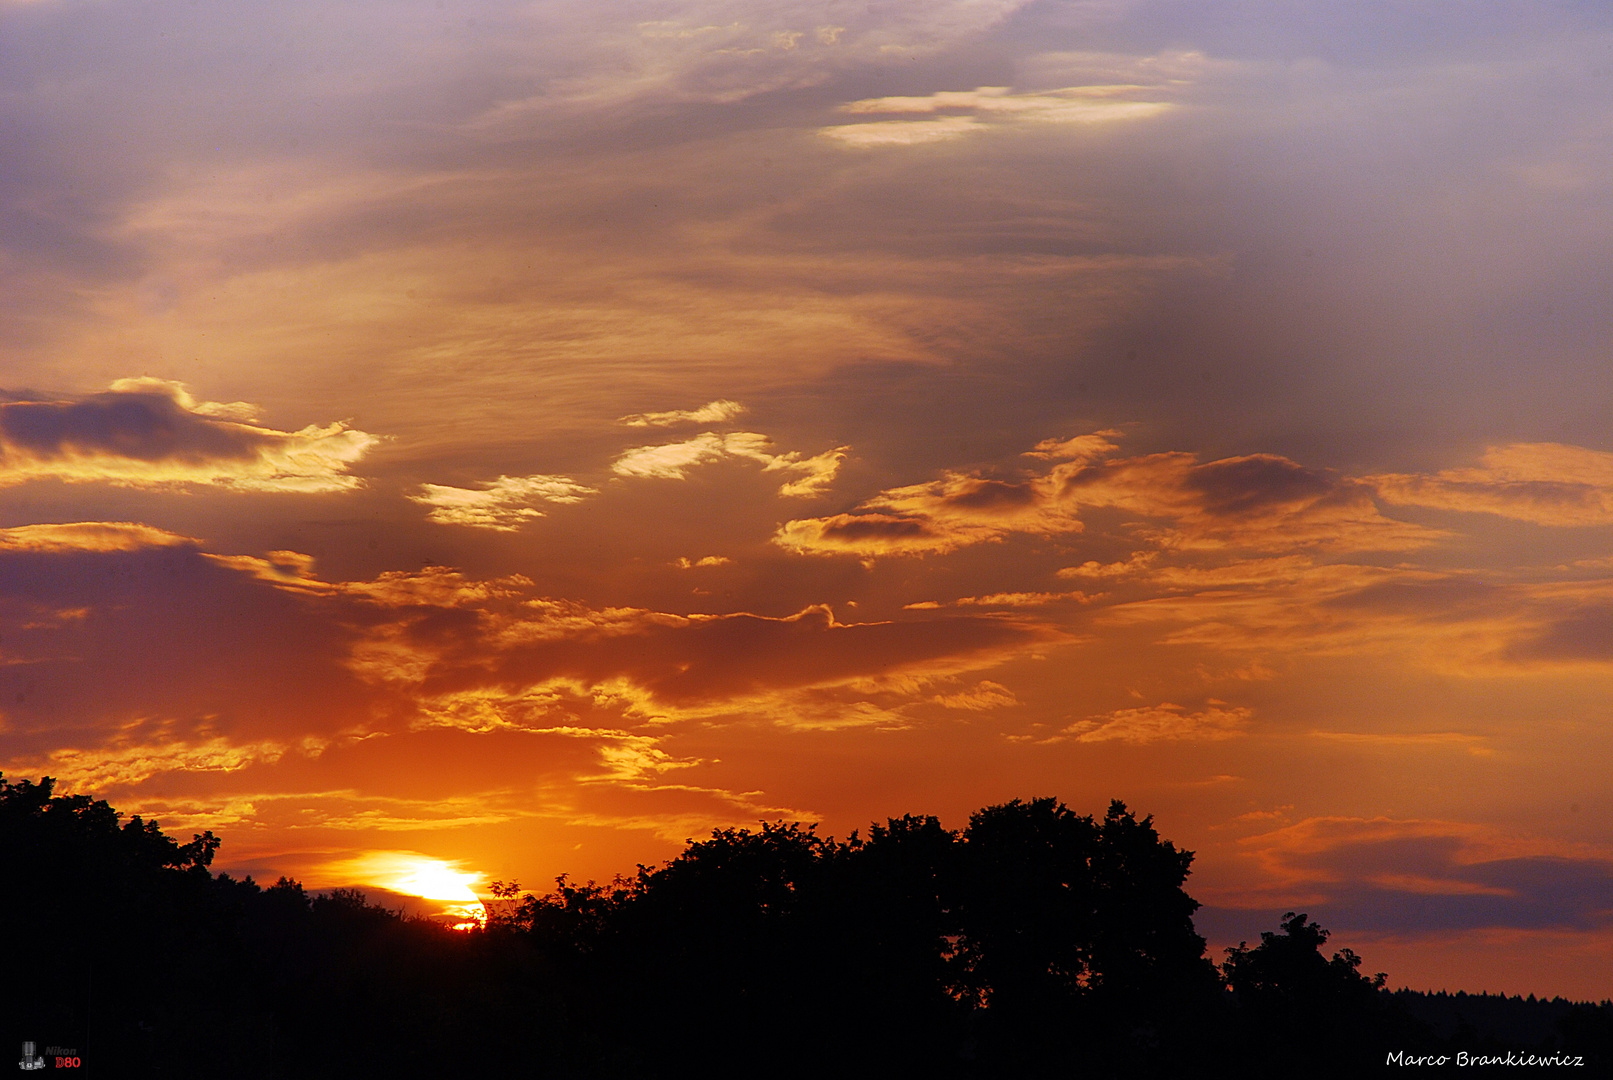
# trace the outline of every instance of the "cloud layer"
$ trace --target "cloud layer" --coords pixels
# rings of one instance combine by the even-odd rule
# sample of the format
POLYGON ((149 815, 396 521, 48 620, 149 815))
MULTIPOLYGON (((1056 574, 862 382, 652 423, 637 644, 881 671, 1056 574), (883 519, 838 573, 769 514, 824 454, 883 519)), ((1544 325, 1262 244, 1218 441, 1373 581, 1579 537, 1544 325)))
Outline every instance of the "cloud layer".
POLYGON ((1114 431, 1044 442, 1026 456, 1052 463, 1043 471, 997 477, 950 471, 935 481, 885 490, 845 515, 788 521, 775 539, 781 546, 804 553, 861 555, 938 554, 1016 534, 1048 535, 1081 531, 1083 510, 1120 510, 1155 523, 1138 534, 1168 548, 1189 549, 1392 551, 1424 547, 1442 535, 1435 530, 1385 517, 1376 507, 1371 485, 1308 468, 1280 455, 1252 454, 1200 463, 1194 454, 1178 452, 1121 458, 1114 431))
POLYGON ((194 401, 181 384, 147 380, 122 380, 107 391, 75 398, 36 399, 14 394, 0 404, 0 486, 42 479, 149 487, 195 484, 255 491, 321 492, 351 489, 362 482, 347 471, 380 440, 340 422, 288 432, 260 426, 238 418, 250 407, 194 401))
POLYGON ((1013 93, 1010 87, 981 86, 970 91, 944 91, 920 97, 886 97, 858 100, 839 107, 841 112, 859 116, 942 114, 924 119, 884 119, 832 125, 819 129, 823 135, 852 148, 913 145, 948 140, 1009 125, 1026 123, 1105 124, 1136 120, 1160 114, 1171 107, 1169 102, 1127 99, 1144 88, 1133 86, 1098 85, 1069 87, 1038 92, 1013 93))
POLYGON ((675 410, 634 414, 622 417, 617 422, 631 427, 669 426, 685 423, 709 424, 726 422, 743 413, 746 409, 740 402, 724 399, 718 399, 692 410, 675 410))
POLYGON ((1326 899, 1310 898, 1349 913, 1353 925, 1389 934, 1422 934, 1493 929, 1604 931, 1613 921, 1613 906, 1608 899, 1613 881, 1613 859, 1584 853, 1519 853, 1517 843, 1487 830, 1439 820, 1311 818, 1243 842, 1287 890, 1319 892, 1326 899))
POLYGON ((1367 478, 1386 503, 1469 513, 1485 513, 1541 525, 1561 527, 1586 527, 1613 523, 1613 454, 1559 443, 1516 443, 1488 448, 1475 467, 1447 470, 1430 475, 1388 474, 1367 478))
POLYGON ((1080 722, 1066 729, 1062 735, 1087 743, 1117 741, 1133 744, 1145 744, 1166 740, 1219 740, 1235 738, 1245 733, 1251 713, 1251 709, 1227 707, 1225 702, 1212 701, 1204 710, 1193 712, 1173 703, 1163 703, 1157 706, 1117 710, 1105 716, 1080 722))

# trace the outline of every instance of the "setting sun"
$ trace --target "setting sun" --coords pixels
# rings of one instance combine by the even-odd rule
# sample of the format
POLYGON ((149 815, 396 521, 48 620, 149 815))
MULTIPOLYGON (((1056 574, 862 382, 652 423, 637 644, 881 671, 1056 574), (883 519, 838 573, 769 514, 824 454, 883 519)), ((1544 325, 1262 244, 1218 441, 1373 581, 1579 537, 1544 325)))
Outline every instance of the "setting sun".
POLYGON ((423 899, 448 902, 441 909, 441 914, 452 920, 457 928, 485 923, 486 912, 473 888, 485 875, 459 869, 455 863, 407 851, 375 851, 350 859, 328 865, 325 872, 329 876, 423 899))

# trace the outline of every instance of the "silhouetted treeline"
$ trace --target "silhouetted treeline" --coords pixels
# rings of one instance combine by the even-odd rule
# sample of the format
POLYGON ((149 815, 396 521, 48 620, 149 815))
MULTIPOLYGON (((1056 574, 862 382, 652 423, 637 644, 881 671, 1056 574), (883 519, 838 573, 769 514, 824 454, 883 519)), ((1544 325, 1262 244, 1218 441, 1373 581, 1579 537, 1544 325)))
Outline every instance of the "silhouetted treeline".
POLYGON ((1493 1056, 1523 1049, 1538 1054, 1567 1049, 1598 1049, 1598 1059, 1605 1067, 1613 1058, 1613 1006, 1571 1002, 1560 997, 1549 999, 1459 992, 1417 993, 1401 989, 1392 996, 1397 1005, 1425 1028, 1439 1046, 1459 1047, 1470 1052, 1493 1056))
POLYGON ((1191 923, 1197 904, 1183 889, 1192 859, 1117 802, 1098 820, 1046 798, 981 809, 961 831, 945 830, 934 817, 901 817, 839 842, 797 823, 718 831, 666 864, 604 886, 566 882, 541 897, 501 884, 486 929, 468 933, 384 910, 349 889, 314 896, 287 879, 267 888, 208 870, 219 841, 207 833, 184 845, 85 796, 54 797, 50 780, 0 784, 0 918, 6 953, 5 1039, 79 1050, 82 1074, 112 1077, 402 1077, 487 1074, 520 1077, 1335 1077, 1381 1071, 1387 1051, 1570 1050, 1607 1062, 1613 1008, 1499 999, 1386 993, 1349 949, 1328 956, 1324 930, 1295 913, 1215 966, 1191 923))

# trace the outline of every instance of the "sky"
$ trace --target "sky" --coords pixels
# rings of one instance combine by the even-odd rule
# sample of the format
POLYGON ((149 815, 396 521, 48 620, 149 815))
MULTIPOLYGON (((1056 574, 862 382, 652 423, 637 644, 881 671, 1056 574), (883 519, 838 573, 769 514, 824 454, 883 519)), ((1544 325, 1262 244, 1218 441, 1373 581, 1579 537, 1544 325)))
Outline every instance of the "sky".
POLYGON ((0 766, 223 841, 220 869, 465 904, 494 881, 610 880, 718 828, 795 818, 836 836, 909 812, 961 827, 980 806, 1049 794, 1088 814, 1119 798, 1197 856, 1188 886, 1214 954, 1304 910, 1401 987, 1607 998, 1613 986, 1613 366, 1613 13, 1605 4, 1125 0, 403 0, 211 5, 184 0, 0 0, 0 766))

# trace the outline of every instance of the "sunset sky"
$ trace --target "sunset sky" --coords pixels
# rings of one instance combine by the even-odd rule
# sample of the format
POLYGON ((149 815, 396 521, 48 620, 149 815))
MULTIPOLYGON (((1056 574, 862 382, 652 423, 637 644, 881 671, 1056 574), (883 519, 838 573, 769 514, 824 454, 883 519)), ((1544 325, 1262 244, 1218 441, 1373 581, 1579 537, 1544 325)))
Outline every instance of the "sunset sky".
POLYGON ((722 826, 801 818, 836 836, 911 811, 960 828, 973 808, 1048 794, 1087 814, 1119 797, 1198 857, 1188 884, 1215 952, 1305 910, 1398 986, 1608 997, 1613 980, 1613 11, 1605 3, 1390 0, 616 0, 293 0, 248 6, 175 0, 0 0, 0 768, 225 840, 218 869, 456 900, 493 880, 610 879, 722 826))

